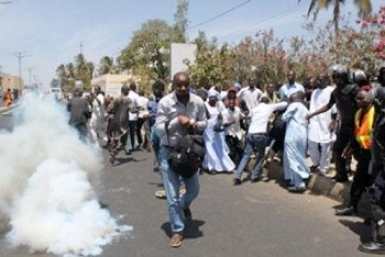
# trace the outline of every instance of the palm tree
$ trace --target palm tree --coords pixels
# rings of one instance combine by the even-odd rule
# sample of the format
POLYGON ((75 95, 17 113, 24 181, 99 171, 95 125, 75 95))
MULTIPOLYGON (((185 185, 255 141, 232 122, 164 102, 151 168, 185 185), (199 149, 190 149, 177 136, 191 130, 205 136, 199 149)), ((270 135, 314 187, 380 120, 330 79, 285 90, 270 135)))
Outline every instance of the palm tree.
MULTIPOLYGON (((311 0, 308 11, 308 15, 313 14, 314 14, 314 18, 316 18, 318 13, 321 9, 327 8, 331 6, 333 6, 333 21, 336 34, 337 35, 338 35, 339 27, 339 23, 341 12, 341 6, 347 1, 343 0, 311 0)), ((359 15, 361 17, 365 17, 371 13, 372 9, 371 0, 354 0, 354 2, 358 9, 359 15)))

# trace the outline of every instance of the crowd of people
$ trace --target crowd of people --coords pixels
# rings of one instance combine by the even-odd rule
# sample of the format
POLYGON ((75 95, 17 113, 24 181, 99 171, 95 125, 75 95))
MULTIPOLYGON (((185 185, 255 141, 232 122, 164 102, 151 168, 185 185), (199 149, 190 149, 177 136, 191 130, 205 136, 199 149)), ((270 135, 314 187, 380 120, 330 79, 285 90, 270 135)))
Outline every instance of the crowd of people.
POLYGON ((75 88, 72 99, 68 101, 68 109, 71 113, 70 124, 77 129, 82 139, 86 140, 88 134, 93 142, 103 141, 110 154, 110 162, 115 163, 118 152, 123 151, 129 154, 141 148, 154 151, 154 170, 160 170, 168 206, 172 235, 169 243, 171 247, 181 247, 183 239, 183 231, 191 215, 190 205, 199 193, 199 174, 206 172, 210 174, 233 173, 233 184, 238 187, 247 181, 253 183, 269 180, 264 169, 269 162, 276 161, 282 163, 282 177, 286 183, 288 191, 294 193, 303 193, 312 174, 329 177, 343 183, 353 179, 349 205, 336 211, 336 215, 357 215, 360 198, 366 190, 370 193, 372 214, 371 223, 373 234, 372 241, 361 245, 360 250, 370 252, 385 251, 385 66, 378 70, 378 78, 370 78, 361 70, 352 71, 341 65, 336 65, 301 83, 296 80, 296 73, 292 70, 287 73, 287 82, 281 85, 270 83, 263 85, 256 76, 243 84, 227 82, 223 85, 196 89, 190 82, 189 75, 183 71, 174 76, 168 95, 165 83, 157 80, 152 86, 152 95, 146 98, 141 90, 137 94, 137 85, 133 83, 122 85, 121 96, 114 99, 105 96, 98 86, 84 98, 81 88, 75 88), (331 165, 333 161, 335 166, 335 176, 331 177, 332 172, 331 165), (351 167, 353 162, 357 164, 354 172, 351 167), (244 170, 248 170, 248 177, 244 177, 244 170), (184 189, 180 191, 181 183, 184 189))

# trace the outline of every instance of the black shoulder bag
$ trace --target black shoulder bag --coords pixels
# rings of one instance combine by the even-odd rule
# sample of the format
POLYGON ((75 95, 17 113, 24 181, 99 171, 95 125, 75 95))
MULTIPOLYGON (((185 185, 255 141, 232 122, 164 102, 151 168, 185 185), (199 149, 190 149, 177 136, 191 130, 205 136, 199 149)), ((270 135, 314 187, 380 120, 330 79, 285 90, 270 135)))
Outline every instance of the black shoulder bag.
MULTIPOLYGON (((169 148, 169 152, 168 161, 170 166, 174 172, 183 177, 188 178, 192 177, 199 169, 204 158, 206 150, 204 140, 202 135, 194 134, 191 133, 183 137, 178 138, 175 146, 169 148)), ((168 124, 166 124, 166 131, 167 139, 169 142, 169 137, 168 124)))

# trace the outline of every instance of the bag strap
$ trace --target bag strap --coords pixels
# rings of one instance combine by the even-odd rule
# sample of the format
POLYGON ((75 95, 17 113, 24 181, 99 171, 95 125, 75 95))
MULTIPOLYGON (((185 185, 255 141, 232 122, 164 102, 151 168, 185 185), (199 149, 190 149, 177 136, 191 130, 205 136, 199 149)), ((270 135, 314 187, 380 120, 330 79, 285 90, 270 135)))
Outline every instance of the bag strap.
POLYGON ((166 121, 165 126, 165 130, 167 142, 167 143, 170 148, 169 141, 170 141, 169 138, 170 138, 169 133, 169 128, 168 127, 170 123, 170 121, 166 121))

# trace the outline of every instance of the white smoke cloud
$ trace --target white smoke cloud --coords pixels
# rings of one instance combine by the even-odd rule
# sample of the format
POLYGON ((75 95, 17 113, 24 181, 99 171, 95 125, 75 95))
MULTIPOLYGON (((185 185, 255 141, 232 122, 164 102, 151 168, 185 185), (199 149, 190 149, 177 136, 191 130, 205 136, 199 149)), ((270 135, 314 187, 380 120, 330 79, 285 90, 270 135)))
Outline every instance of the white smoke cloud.
POLYGON ((12 132, 0 132, 0 162, 2 169, 0 176, 0 211, 10 219, 11 229, 7 237, 13 246, 26 245, 33 251, 44 251, 59 255, 97 255, 101 253, 103 245, 110 243, 115 236, 124 231, 130 231, 131 227, 118 225, 107 210, 101 208, 97 200, 96 195, 90 182, 90 178, 97 178, 98 173, 102 170, 102 156, 100 150, 95 146, 82 143, 78 138, 76 133, 68 124, 68 117, 63 106, 61 106, 52 99, 28 95, 23 101, 17 115, 17 125, 12 132))

